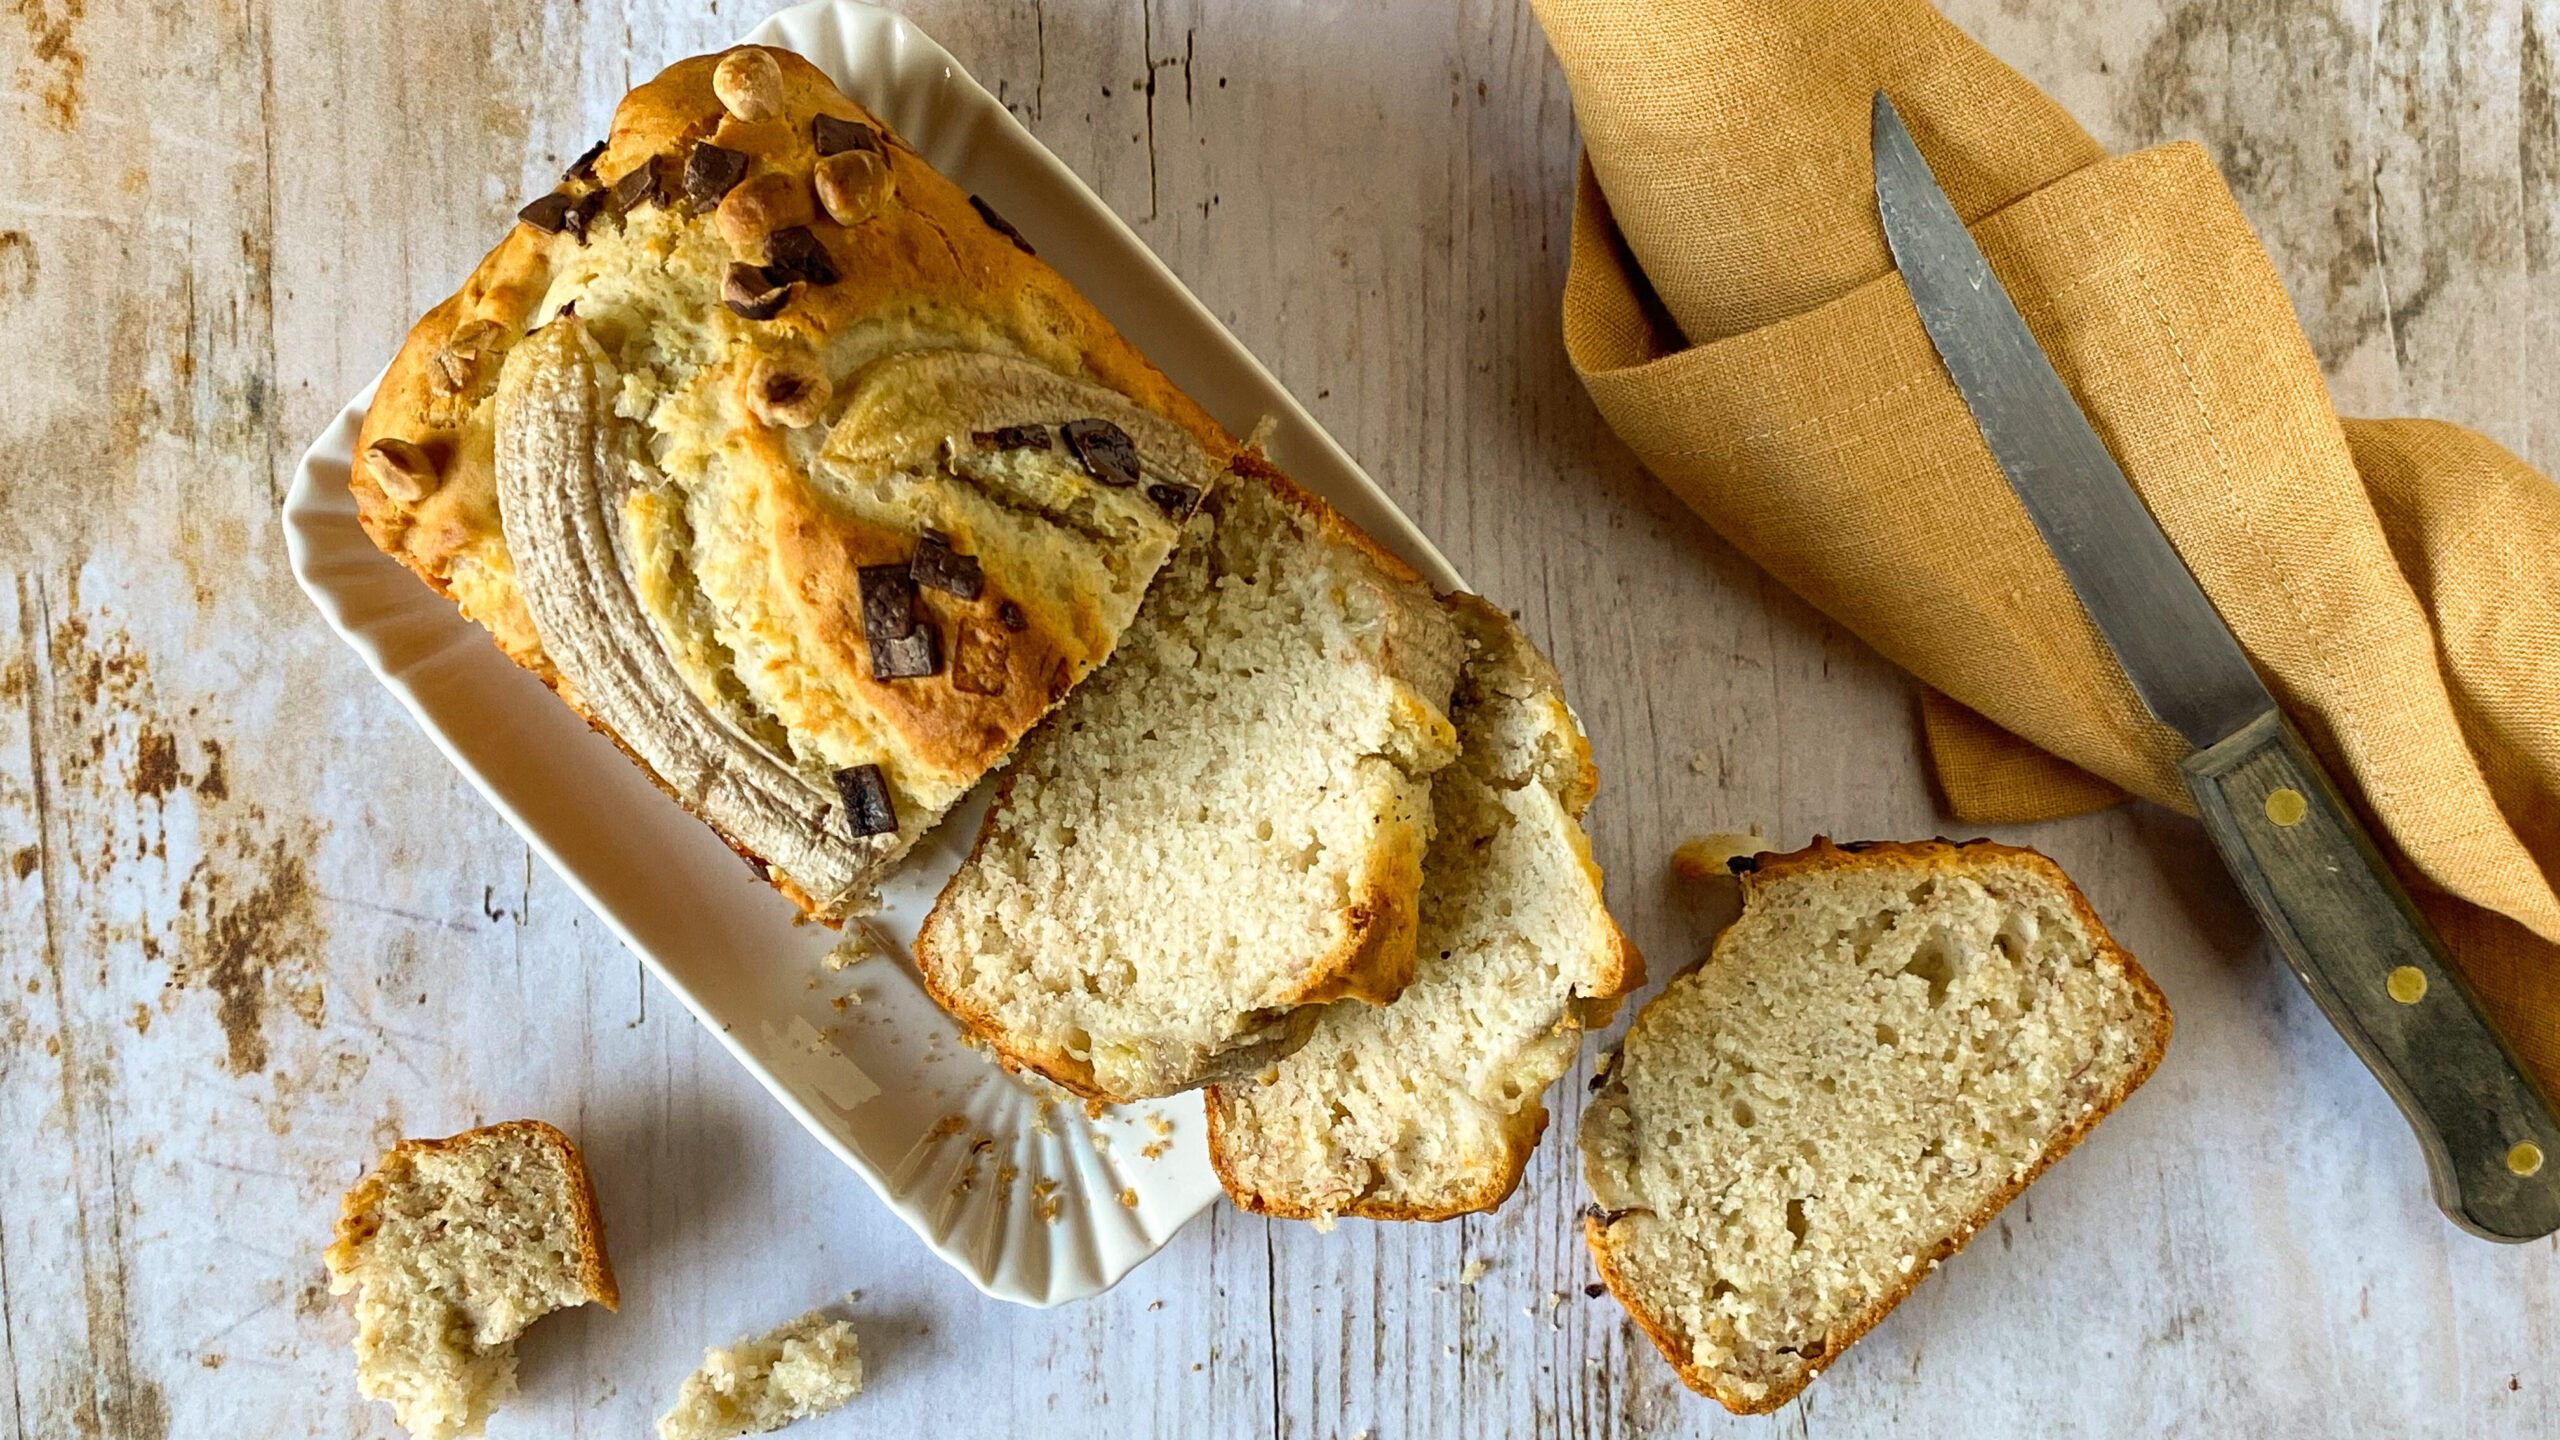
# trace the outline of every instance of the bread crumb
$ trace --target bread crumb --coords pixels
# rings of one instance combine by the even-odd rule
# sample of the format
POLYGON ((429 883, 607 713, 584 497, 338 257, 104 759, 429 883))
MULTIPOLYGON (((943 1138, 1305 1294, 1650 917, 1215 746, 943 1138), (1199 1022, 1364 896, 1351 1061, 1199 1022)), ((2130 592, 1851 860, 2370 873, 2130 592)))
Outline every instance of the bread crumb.
POLYGON ((1546 1296, 1545 1304, 1551 1310, 1560 1306, 1566 1297, 1562 1291, 1552 1291, 1546 1296))
POLYGON ((892 953, 886 941, 868 923, 857 920, 852 922, 846 935, 824 955, 822 963, 827 971, 842 972, 867 959, 887 956, 892 953))
POLYGON ((702 1367, 684 1381, 675 1406, 657 1422, 659 1440, 720 1440, 777 1430, 795 1421, 828 1413, 843 1405, 861 1391, 862 1372, 853 1325, 815 1310, 762 1336, 743 1338, 730 1348, 706 1350, 702 1367))
POLYGON ((1142 1157, 1149 1160, 1159 1159, 1169 1148, 1169 1143, 1160 1140, 1149 1143, 1141 1148, 1142 1157))
POLYGON ((1694 881, 1731 876, 1731 860, 1763 853, 1770 847, 1756 822, 1747 833, 1716 833, 1694 837, 1680 845, 1674 852, 1671 863, 1675 874, 1686 880, 1694 881))
POLYGON ((1098 1152, 1107 1152, 1111 1147, 1111 1139, 1108 1134, 1098 1130, 1088 1132, 1088 1138, 1094 1149, 1098 1152))
POLYGON ((1159 1114, 1152 1114, 1147 1117, 1147 1122, 1154 1134, 1160 1137, 1170 1137, 1176 1128, 1171 1120, 1159 1114))
POLYGON ((1463 1286, 1474 1286, 1490 1269, 1488 1262, 1481 1258, 1475 1258, 1466 1262, 1459 1273, 1459 1283, 1463 1286))
POLYGON ((1123 1207, 1133 1209, 1137 1208, 1140 1200, 1134 1187, 1121 1190, 1116 1198, 1123 1207))
POLYGON ((1163 1307, 1163 1301, 1157 1300, 1150 1303, 1147 1308, 1150 1313, 1160 1311, 1163 1307))
POLYGON ((1107 1108, 1103 1101, 1091 1099, 1084 1101, 1084 1109, 1087 1120, 1097 1121, 1103 1118, 1107 1108))

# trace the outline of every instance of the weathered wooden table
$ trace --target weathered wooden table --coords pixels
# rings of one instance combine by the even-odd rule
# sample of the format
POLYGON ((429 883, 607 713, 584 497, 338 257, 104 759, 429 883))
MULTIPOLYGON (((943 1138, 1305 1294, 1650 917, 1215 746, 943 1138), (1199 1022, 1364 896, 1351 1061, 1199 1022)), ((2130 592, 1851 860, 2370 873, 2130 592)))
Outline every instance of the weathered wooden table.
MULTIPOLYGON (((0 33, 9 89, 0 129, 0 647, 0 1435, 141 1440, 392 1434, 387 1408, 360 1400, 318 1259, 338 1194, 391 1138, 531 1113, 582 1137, 601 1185, 626 1305, 549 1320, 523 1344, 525 1392, 497 1436, 640 1435, 703 1347, 855 1290, 873 1389, 815 1435, 1513 1436, 1723 1434, 2560 1434, 2560 1245, 2486 1246, 2437 1218, 2402 1122, 2274 963, 2191 823, 2140 807, 2015 834, 2062 858, 2174 1000, 2179 1039, 2154 1082, 1787 1412, 1744 1423, 1685 1393, 1592 1279, 1575 1231, 1577 1076, 1523 1191, 1497 1215, 1439 1226, 1311 1228, 1215 1212, 1107 1297, 1046 1314, 981 1300, 762 1094, 473 797, 321 625, 286 576, 275 511, 300 447, 640 78, 759 19, 737 0, 10 2, 0 33)), ((1760 824, 1778 841, 1935 832, 1907 682, 1733 554, 1650 482, 1603 431, 1560 358, 1556 320, 1575 141, 1565 88, 1523 3, 919 2, 913 12, 1111 202, 1495 598, 1520 608, 1579 696, 1606 779, 1594 826, 1616 909, 1664 975, 1702 947, 1718 902, 1675 892, 1663 859, 1684 834, 1760 824)), ((2553 107, 2555 0, 1955 0, 1951 13, 2121 148, 2192 134, 2210 143, 2281 263, 2345 408, 2468 420, 2548 467, 2560 458, 2560 120, 2553 107)))

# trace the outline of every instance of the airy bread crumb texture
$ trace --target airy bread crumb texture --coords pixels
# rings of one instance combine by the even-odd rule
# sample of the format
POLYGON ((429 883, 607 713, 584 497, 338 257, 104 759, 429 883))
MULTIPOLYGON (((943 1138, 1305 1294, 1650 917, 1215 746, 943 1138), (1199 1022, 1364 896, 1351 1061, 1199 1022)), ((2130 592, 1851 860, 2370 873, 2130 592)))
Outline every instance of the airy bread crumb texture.
POLYGON ((733 1347, 707 1349, 702 1366, 685 1380, 675 1406, 657 1422, 659 1440, 721 1440, 767 1432, 838 1409, 861 1392, 862 1372, 853 1325, 818 1309, 761 1336, 743 1337, 733 1347))
POLYGON ((1588 1229, 1603 1275, 1691 1386, 1742 1413, 1782 1405, 2150 1073, 2168 1041, 2168 1008, 2134 960, 2115 946, 2064 874, 2041 855, 1986 843, 1880 846, 1861 854, 1820 842, 1745 874, 1745 907, 1701 966, 1676 978, 1636 1019, 1582 1125, 1586 1173, 1600 1210, 1588 1229))
POLYGON ((326 1255, 333 1293, 356 1292, 358 1386, 364 1395, 392 1403, 398 1423, 418 1440, 479 1436, 489 1415, 515 1392, 513 1341, 536 1319, 558 1309, 596 1301, 612 1309, 619 1301, 584 1165, 567 1136, 539 1121, 514 1121, 439 1140, 404 1140, 345 1198, 336 1240, 326 1255))
POLYGON ((1430 776, 1452 758, 1455 737, 1445 712, 1463 649, 1452 622, 1423 585, 1389 570, 1340 520, 1278 479, 1240 472, 1211 499, 1105 666, 1078 688, 1019 752, 972 856, 945 889, 917 942, 918 965, 939 997, 1008 1055, 1089 1096, 1118 1101, 1159 1096, 1250 1071, 1303 1040, 1314 1002, 1367 991, 1346 982, 1365 964, 1391 996, 1411 971, 1412 914, 1430 822, 1430 776))
POLYGON ((1426 865, 1414 983, 1386 1007, 1348 1000, 1328 1007, 1307 1044, 1262 1077, 1215 1088, 1209 1102, 1213 1159, 1230 1194, 1247 1209, 1293 1217, 1439 1218, 1498 1205, 1512 1190, 1547 1121, 1541 1094, 1575 1059, 1585 1025, 1605 1022, 1617 996, 1641 981, 1641 965, 1602 907, 1601 878, 1578 820, 1594 789, 1587 745, 1552 667, 1510 620, 1474 596, 1449 602, 1472 647, 1451 706, 1461 754, 1433 779, 1435 834, 1426 865))

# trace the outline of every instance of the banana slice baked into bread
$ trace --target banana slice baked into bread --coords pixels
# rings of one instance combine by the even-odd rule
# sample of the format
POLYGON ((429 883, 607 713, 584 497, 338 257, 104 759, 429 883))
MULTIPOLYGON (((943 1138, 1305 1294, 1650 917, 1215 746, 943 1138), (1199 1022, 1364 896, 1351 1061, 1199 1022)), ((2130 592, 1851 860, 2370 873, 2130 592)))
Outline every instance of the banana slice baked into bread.
POLYGON ((1597 786, 1586 739, 1566 704, 1555 669, 1511 620, 1475 596, 1459 595, 1447 602, 1471 646, 1451 706, 1460 755, 1432 779, 1435 832, 1425 864, 1414 981, 1388 1006, 1341 1002, 1324 1011, 1309 1042, 1260 1076, 1211 1088, 1207 1097, 1210 1156, 1229 1195, 1244 1209, 1295 1218, 1439 1219, 1495 1207, 1512 1192, 1548 1121, 1542 1094, 1575 1060, 1585 1028, 1608 1023, 1619 997, 1642 983, 1642 961, 1603 908, 1601 878, 1579 821, 1597 786))
POLYGON ((970 857, 945 888, 915 942, 919 972, 938 1000, 1002 1055, 1089 1097, 1124 1102, 1247 1075, 1303 1042, 1325 1001, 1392 999, 1412 975, 1416 901, 1431 824, 1430 777, 1455 754, 1447 707, 1463 650, 1450 616, 1412 571, 1324 505, 1248 454, 1203 508, 1109 664, 1075 691, 1014 758, 970 857))
POLYGON ((1804 851, 1739 860, 1745 905, 1702 964, 1676 977, 1635 1019, 1581 1125, 1586 1175, 1598 1207, 1585 1229, 1602 1276, 1690 1387, 1743 1414, 1782 1406, 2150 1075, 2166 1047, 2172 1022, 2164 999, 2132 957, 2116 946, 2069 878, 2045 856, 1984 841, 1837 847, 1820 840, 1804 851))
POLYGON ((746 47, 680 62, 624 99, 607 140, 581 158, 453 295, 418 323, 385 378, 363 426, 352 486, 368 533, 474 619, 806 908, 829 920, 866 908, 873 879, 1111 650, 1199 500, 1224 476, 1236 443, 1138 354, 988 206, 939 175, 810 64, 785 51, 746 47))

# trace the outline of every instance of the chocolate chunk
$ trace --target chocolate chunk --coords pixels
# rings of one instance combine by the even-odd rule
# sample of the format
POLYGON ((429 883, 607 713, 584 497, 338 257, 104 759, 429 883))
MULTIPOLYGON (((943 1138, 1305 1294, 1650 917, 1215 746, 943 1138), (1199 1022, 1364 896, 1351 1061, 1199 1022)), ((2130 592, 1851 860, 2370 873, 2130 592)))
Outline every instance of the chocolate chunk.
POLYGON ((795 226, 772 233, 767 239, 765 275, 777 285, 799 280, 818 286, 834 285, 841 277, 823 243, 805 226, 795 226))
POLYGON ((898 828, 894 807, 883 771, 876 763, 834 771, 833 779, 844 806, 848 831, 856 838, 895 833, 898 828))
POLYGON ((569 195, 555 191, 531 201, 517 212, 519 220, 545 233, 558 233, 566 227, 577 202, 569 195))
POLYGON ((698 210, 712 207, 746 176, 751 162, 749 155, 702 142, 694 145, 688 156, 683 173, 683 194, 698 210))
POLYGON ((659 160, 652 157, 614 181, 609 190, 609 208, 615 215, 624 215, 648 205, 668 203, 669 195, 664 179, 664 172, 659 160))
POLYGON ((576 158, 566 169, 563 179, 573 181, 593 178, 595 162, 601 157, 608 147, 608 140, 599 140, 576 158))
POLYGON ((972 206, 989 226, 1005 237, 1026 255, 1036 255, 1036 250, 1012 224, 1006 220, 990 205, 974 193, 969 198, 972 206))
POLYGON ((985 696, 1001 696, 1005 691, 1008 679, 1009 639, 1004 630, 973 618, 961 621, 955 646, 951 682, 955 690, 985 696))
POLYGON ((576 199, 563 218, 563 228, 583 244, 587 238, 592 222, 605 205, 607 197, 602 190, 591 190, 576 199))
POLYGON ((941 669, 938 629, 929 621, 919 618, 908 635, 896 638, 869 637, 873 677, 878 680, 930 677, 941 669))
POLYGON ((1187 518, 1201 498, 1201 492, 1196 487, 1168 482, 1150 482, 1145 493, 1166 513, 1176 519, 1187 518))
POLYGON ((1102 484, 1127 488, 1140 480, 1139 460, 1132 441, 1125 431, 1108 420, 1089 418, 1068 421, 1061 428, 1061 434, 1091 477, 1102 484))
POLYGON ((998 620, 1007 630, 1019 633, 1029 629, 1027 617, 1019 605, 1010 599, 999 602, 997 613, 998 620))
POLYGON ((857 584, 864 634, 868 640, 900 639, 910 634, 915 627, 917 592, 914 578, 908 565, 872 565, 857 569, 857 584))
POLYGON ((973 601, 978 598, 983 588, 983 575, 977 558, 956 552, 941 538, 928 533, 919 543, 909 568, 913 583, 973 601))
POLYGON ((868 125, 821 113, 814 117, 812 128, 814 146, 817 156, 823 157, 852 150, 879 152, 880 147, 878 134, 868 125))
POLYGON ((1033 424, 1001 426, 993 430, 973 431, 973 441, 982 448, 1002 450, 1035 449, 1044 451, 1052 448, 1047 426, 1033 424))
POLYGON ((1584 1292, 1587 1298, 1598 1298, 1607 1293, 1607 1287, 1604 1283, 1588 1283, 1584 1288, 1584 1292))
POLYGON ((734 313, 751 320, 770 320, 786 306, 790 296, 789 283, 775 283, 764 268, 742 263, 733 263, 726 274, 723 290, 723 300, 734 313))

